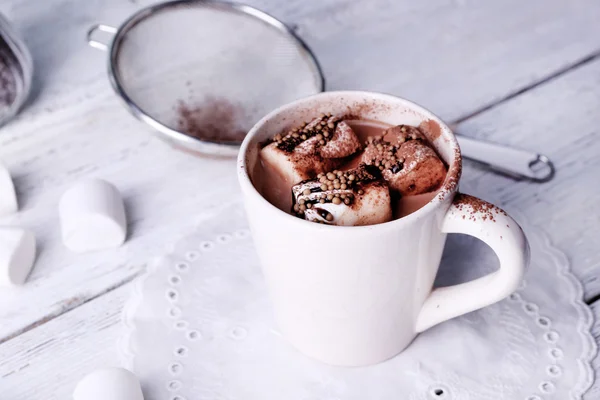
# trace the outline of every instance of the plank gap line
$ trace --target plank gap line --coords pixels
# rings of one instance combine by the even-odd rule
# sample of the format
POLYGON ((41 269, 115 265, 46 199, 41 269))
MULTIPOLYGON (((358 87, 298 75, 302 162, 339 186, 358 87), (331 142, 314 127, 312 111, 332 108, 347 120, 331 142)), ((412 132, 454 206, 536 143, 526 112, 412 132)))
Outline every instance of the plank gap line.
POLYGON ((132 281, 144 274, 145 270, 142 270, 112 285, 105 290, 98 293, 80 302, 75 303, 70 307, 65 308, 45 316, 3 338, 0 338, 0 345, 25 333, 49 322, 56 318, 85 304, 111 292, 132 281))
POLYGON ((557 70, 550 74, 519 89, 504 96, 498 100, 492 102, 480 108, 457 119, 450 124, 453 129, 462 123, 494 108, 523 94, 537 87, 554 80, 557 79, 571 71, 583 66, 599 58, 600 58, 600 49, 575 62, 557 70))

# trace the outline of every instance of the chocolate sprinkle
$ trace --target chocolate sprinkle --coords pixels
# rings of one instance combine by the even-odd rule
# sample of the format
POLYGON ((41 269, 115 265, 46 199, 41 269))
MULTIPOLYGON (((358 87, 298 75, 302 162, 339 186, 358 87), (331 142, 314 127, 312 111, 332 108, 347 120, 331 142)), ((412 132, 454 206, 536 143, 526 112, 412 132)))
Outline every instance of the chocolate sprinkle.
POLYGON ((319 117, 307 123, 305 123, 287 132, 282 133, 275 136, 272 141, 277 142, 277 146, 279 149, 289 153, 293 151, 299 144, 313 137, 318 136, 319 142, 317 143, 321 146, 326 144, 332 138, 338 123, 343 119, 333 116, 330 114, 324 114, 319 117))
POLYGON ((328 214, 331 214, 328 211, 320 208, 317 208, 319 216, 320 216, 324 219, 326 219, 328 214))
POLYGON ((406 125, 400 125, 387 129, 382 136, 370 137, 366 143, 367 146, 371 146, 375 148, 377 152, 377 156, 366 163, 376 166, 382 171, 386 169, 395 174, 399 172, 404 168, 403 159, 397 159, 396 154, 402 144, 412 140, 423 141, 424 137, 422 131, 417 127, 406 125), (385 135, 389 131, 393 131, 398 135, 398 139, 393 143, 384 139, 385 135))
POLYGON ((396 163, 398 164, 394 164, 391 168, 392 173, 395 173, 393 174, 400 172, 401 169, 402 171, 403 165, 402 163, 396 163))
MULTIPOLYGON (((340 171, 336 170, 325 173, 319 174, 317 178, 303 181, 293 187, 292 192, 293 203, 291 212, 302 219, 306 209, 309 209, 318 204, 332 203, 338 205, 344 204, 350 206, 354 201, 356 195, 360 195, 365 192, 360 188, 370 182, 377 180, 382 179, 380 170, 376 167, 361 163, 357 168, 347 171, 340 171), (343 180, 345 189, 341 189, 341 184, 334 184, 334 180, 340 182, 343 180), (324 192, 316 196, 310 194, 324 192), (305 194, 308 190, 309 194, 305 194)), ((325 220, 326 216, 321 215, 321 208, 315 208, 325 220)))

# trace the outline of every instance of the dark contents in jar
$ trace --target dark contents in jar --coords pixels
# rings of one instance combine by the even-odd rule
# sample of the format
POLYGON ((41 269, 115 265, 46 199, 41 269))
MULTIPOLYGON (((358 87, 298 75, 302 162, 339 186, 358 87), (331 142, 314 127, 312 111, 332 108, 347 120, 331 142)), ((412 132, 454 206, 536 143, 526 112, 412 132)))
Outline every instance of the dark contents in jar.
POLYGON ((11 63, 10 49, 4 40, 0 38, 0 113, 2 113, 4 109, 10 107, 15 100, 17 93, 17 83, 14 70, 10 66, 14 63, 11 63))

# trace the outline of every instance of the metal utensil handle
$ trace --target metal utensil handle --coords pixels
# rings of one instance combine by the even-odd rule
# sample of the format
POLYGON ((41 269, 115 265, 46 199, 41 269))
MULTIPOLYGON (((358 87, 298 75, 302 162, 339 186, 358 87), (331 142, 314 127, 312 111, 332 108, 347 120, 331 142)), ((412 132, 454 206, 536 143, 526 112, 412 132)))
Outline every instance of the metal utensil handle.
POLYGON ((110 34, 111 38, 119 30, 115 27, 103 24, 96 24, 89 29, 87 33, 87 41, 90 46, 101 50, 106 51, 109 49, 109 44, 98 40, 94 39, 94 36, 99 32, 110 34))
POLYGON ((547 182, 553 178, 555 171, 553 164, 546 156, 537 153, 473 139, 460 135, 456 135, 461 149, 461 153, 464 157, 485 165, 493 170, 517 179, 526 179, 537 182, 547 182))

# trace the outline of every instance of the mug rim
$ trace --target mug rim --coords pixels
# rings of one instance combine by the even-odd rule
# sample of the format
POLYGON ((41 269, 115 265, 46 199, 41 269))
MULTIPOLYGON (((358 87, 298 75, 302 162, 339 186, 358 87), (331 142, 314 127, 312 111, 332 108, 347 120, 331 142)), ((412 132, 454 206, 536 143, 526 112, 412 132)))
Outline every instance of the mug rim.
POLYGON ((389 228, 394 228, 412 223, 437 209, 449 198, 453 198, 458 189, 458 184, 462 171, 462 158, 459 145, 453 132, 447 124, 431 111, 412 101, 393 95, 379 92, 346 90, 339 91, 328 91, 305 97, 279 107, 270 112, 258 121, 247 134, 240 148, 237 161, 237 172, 239 184, 247 195, 258 196, 261 202, 291 223, 310 224, 303 225, 306 229, 309 225, 317 229, 351 230, 353 231, 389 228), (265 123, 282 112, 292 109, 312 100, 320 98, 337 98, 343 96, 357 96, 387 102, 402 103, 411 109, 438 123, 442 127, 440 137, 444 138, 453 153, 446 178, 435 196, 424 206, 408 215, 384 223, 359 226, 342 226, 322 224, 317 224, 294 216, 278 208, 271 203, 259 192, 251 181, 247 166, 247 154, 250 148, 250 144, 265 123))

